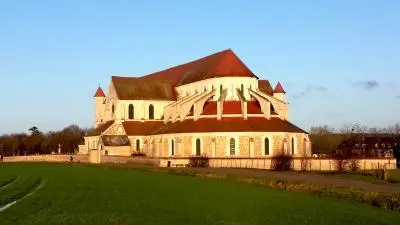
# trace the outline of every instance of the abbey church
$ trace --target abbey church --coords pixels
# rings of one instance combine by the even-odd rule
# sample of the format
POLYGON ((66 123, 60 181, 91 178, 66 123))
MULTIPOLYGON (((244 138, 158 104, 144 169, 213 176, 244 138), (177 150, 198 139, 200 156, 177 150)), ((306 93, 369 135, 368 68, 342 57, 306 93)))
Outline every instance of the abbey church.
POLYGON ((143 154, 147 157, 156 158, 182 159, 194 156, 206 156, 210 158, 254 158, 269 157, 282 152, 296 156, 311 156, 311 147, 308 135, 305 131, 289 122, 289 109, 285 91, 279 81, 273 89, 268 80, 260 80, 238 57, 232 50, 228 49, 190 62, 140 77, 128 77, 112 76, 106 95, 100 86, 94 94, 95 114, 95 129, 85 137, 85 144, 80 147, 79 154, 87 154, 94 149, 102 155, 130 156, 139 154, 143 154))

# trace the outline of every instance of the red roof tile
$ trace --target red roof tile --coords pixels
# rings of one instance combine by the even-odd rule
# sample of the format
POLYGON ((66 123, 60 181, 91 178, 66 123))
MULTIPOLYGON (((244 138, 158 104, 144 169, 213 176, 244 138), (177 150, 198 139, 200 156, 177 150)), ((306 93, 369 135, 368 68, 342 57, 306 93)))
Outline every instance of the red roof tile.
POLYGON ((147 135, 154 129, 164 124, 162 121, 147 121, 143 122, 139 121, 123 121, 122 124, 124 128, 127 135, 129 136, 133 136, 138 135, 138 136, 147 135))
POLYGON ((258 101, 249 101, 251 102, 247 102, 247 113, 250 114, 262 114, 261 107, 258 101))
POLYGON ((202 115, 216 115, 217 113, 217 102, 206 102, 203 109, 202 115))
POLYGON ((196 121, 190 120, 185 120, 181 122, 176 122, 174 123, 170 122, 155 129, 149 134, 158 134, 181 133, 195 133, 218 132, 278 132, 301 133, 305 133, 307 132, 299 128, 291 123, 287 121, 282 120, 278 118, 274 118, 268 119, 255 117, 251 117, 246 120, 242 118, 222 118, 220 121, 215 118, 202 118, 196 121))
POLYGON ((258 89, 263 92, 270 95, 273 95, 273 90, 268 80, 258 80, 258 89))
POLYGON ((176 95, 174 87, 170 81, 164 80, 158 80, 146 78, 126 77, 122 77, 112 76, 112 82, 116 92, 119 99, 124 100, 176 100, 176 95))
POLYGON ((168 100, 176 100, 176 94, 173 87, 211 78, 232 76, 239 77, 253 77, 257 78, 250 70, 236 55, 231 49, 228 49, 202 58, 194 61, 157 72, 141 77, 112 77, 115 89, 119 98, 124 100, 133 99, 145 99, 168 100))
POLYGON ((241 106, 241 102, 239 101, 225 101, 223 104, 223 114, 242 114, 241 106))
POLYGON ((146 77, 150 77, 160 79, 173 81, 177 85, 182 85, 206 79, 210 78, 221 77, 233 76, 242 77, 256 77, 250 70, 236 55, 231 49, 228 49, 223 51, 213 54, 191 62, 177 66, 161 71, 147 75, 146 77))
POLYGON ((94 97, 106 97, 101 87, 97 87, 99 88, 97 89, 95 94, 94 97))
POLYGON ((283 88, 281 84, 279 83, 281 82, 278 82, 273 92, 276 93, 286 93, 283 88))

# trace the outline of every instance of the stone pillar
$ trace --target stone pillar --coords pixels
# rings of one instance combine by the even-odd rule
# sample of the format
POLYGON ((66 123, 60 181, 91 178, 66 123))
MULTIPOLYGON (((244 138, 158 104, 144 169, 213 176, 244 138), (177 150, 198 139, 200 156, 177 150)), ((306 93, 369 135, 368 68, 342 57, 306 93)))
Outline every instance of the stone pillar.
POLYGON ((216 138, 212 138, 211 144, 212 156, 214 159, 216 156, 216 138))
POLYGON ((250 138, 249 143, 249 157, 253 158, 254 156, 254 138, 250 138))

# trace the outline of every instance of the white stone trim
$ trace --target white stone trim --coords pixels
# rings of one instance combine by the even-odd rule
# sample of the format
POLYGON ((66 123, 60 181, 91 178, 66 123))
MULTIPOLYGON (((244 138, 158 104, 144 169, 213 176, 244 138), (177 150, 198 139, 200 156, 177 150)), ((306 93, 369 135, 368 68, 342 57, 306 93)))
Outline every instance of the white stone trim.
POLYGON ((235 142, 235 154, 234 156, 238 156, 240 152, 240 147, 239 136, 229 135, 226 136, 226 142, 225 140, 226 146, 226 156, 231 157, 233 156, 230 154, 230 139, 233 138, 234 138, 235 142))
POLYGON ((262 145, 261 150, 262 150, 261 155, 263 156, 270 156, 274 154, 274 139, 272 135, 266 135, 261 137, 261 147, 262 145), (265 138, 268 138, 269 142, 269 154, 267 155, 265 153, 265 138))

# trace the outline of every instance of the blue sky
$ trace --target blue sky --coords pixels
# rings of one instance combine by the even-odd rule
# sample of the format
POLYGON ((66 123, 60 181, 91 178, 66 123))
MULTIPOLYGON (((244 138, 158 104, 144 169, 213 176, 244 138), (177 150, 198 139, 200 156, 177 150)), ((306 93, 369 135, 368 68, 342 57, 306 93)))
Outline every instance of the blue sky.
POLYGON ((360 123, 369 126, 385 127, 400 120, 400 1, 353 0, 311 1, 233 1, 229 0, 209 1, 121 1, 117 0, 109 1, 27 1, 8 0, 0 2, 0 94, 2 98, 0 114, 0 133, 27 131, 33 125, 44 131, 60 129, 70 124, 76 124, 89 128, 93 123, 93 95, 99 83, 107 89, 111 75, 142 75, 202 57, 231 47, 254 73, 263 79, 269 79, 273 85, 280 80, 287 92, 290 108, 290 120, 306 130, 312 125, 326 124, 340 128, 345 123, 360 123))

